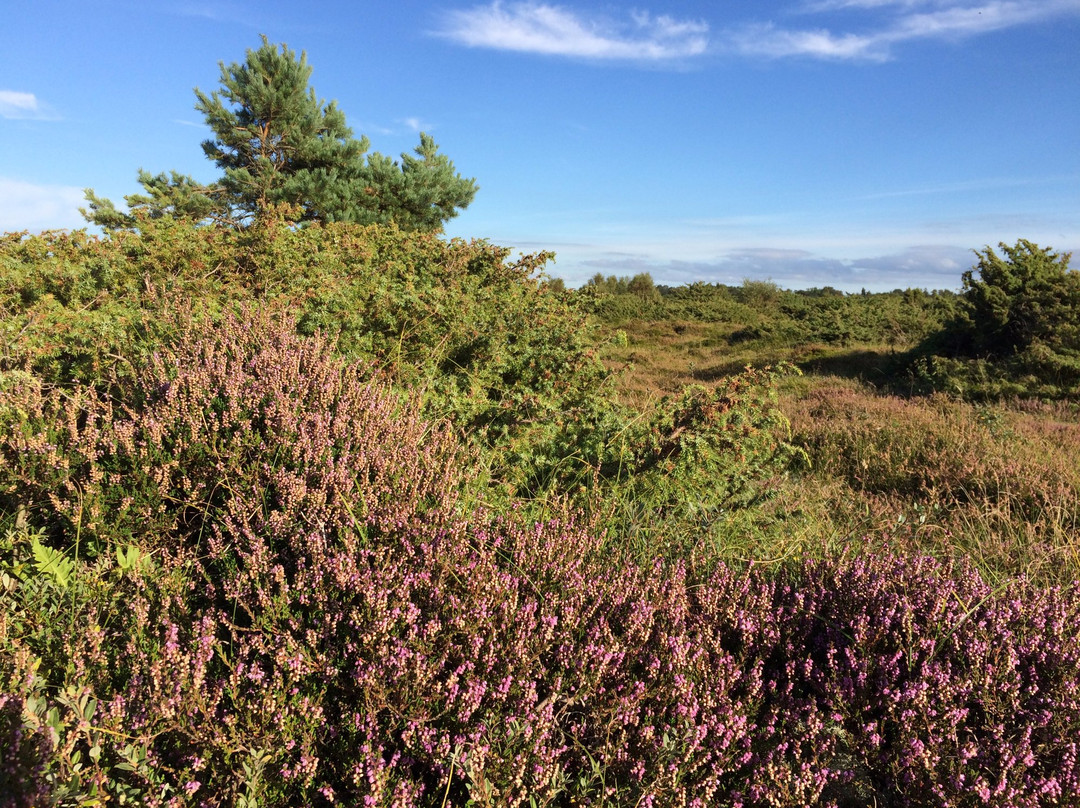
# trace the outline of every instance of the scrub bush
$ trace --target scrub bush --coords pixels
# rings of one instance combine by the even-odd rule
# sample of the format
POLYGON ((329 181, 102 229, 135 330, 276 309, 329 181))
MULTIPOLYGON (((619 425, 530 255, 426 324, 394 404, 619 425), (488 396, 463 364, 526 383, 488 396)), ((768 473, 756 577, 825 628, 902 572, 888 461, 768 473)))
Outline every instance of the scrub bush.
MULTIPOLYGON (((707 552, 615 554, 602 515, 533 520, 529 503, 490 512, 475 506, 500 485, 521 492, 632 501, 687 526, 757 500, 794 455, 772 386, 781 370, 746 371, 711 390, 696 388, 636 416, 612 399, 571 308, 533 277, 536 259, 507 264, 505 250, 374 229, 262 226, 234 234, 162 221, 105 242, 74 234, 9 239, 3 244, 5 347, 0 376, 0 771, 14 804, 270 805, 645 806, 1048 806, 1080 802, 1080 588, 1039 587, 1022 578, 991 585, 972 568, 902 551, 783 564, 728 565, 707 552), (176 301, 204 292, 198 310, 176 301)), ((1043 507, 1048 488, 1005 462, 998 478, 980 472, 979 451, 997 446, 988 427, 967 423, 917 441, 900 417, 878 430, 849 413, 847 427, 806 432, 815 460, 857 449, 834 469, 856 486, 960 497, 982 479, 981 495, 1043 507)), ((882 418, 900 409, 885 399, 882 418)))
POLYGON ((4 338, 0 369, 30 371, 47 384, 82 384, 114 398, 123 394, 121 380, 163 345, 177 344, 176 311, 198 301, 191 317, 211 323, 236 305, 269 304, 290 312, 299 334, 325 333, 343 357, 372 365, 397 387, 417 391, 424 414, 432 421, 448 421, 465 441, 484 452, 493 477, 515 491, 541 478, 562 460, 576 423, 601 421, 614 406, 610 375, 595 354, 585 313, 545 284, 539 272, 550 257, 546 253, 509 260, 509 250, 482 242, 446 241, 430 234, 404 233, 390 227, 343 225, 295 227, 270 218, 244 230, 196 226, 166 218, 142 221, 137 232, 116 232, 100 239, 80 233, 7 234, 0 243, 0 327, 4 338))
POLYGON ((511 519, 475 519, 450 525, 411 527, 352 548, 345 542, 319 550, 322 566, 304 565, 283 580, 270 556, 259 580, 274 602, 247 625, 227 611, 198 605, 201 583, 168 599, 150 578, 112 592, 125 600, 109 622, 85 608, 62 639, 79 673, 34 694, 57 734, 56 751, 44 762, 55 795, 130 793, 146 804, 250 804, 491 805, 782 805, 1041 806, 1073 803, 1080 795, 1075 739, 1080 731, 1077 590, 1035 591, 1022 580, 994 591, 972 572, 923 558, 893 556, 741 570, 720 565, 702 573, 679 563, 615 566, 604 560, 596 536, 574 524, 522 525, 511 519))
POLYGON ((409 389, 426 419, 449 424, 480 458, 492 503, 514 498, 576 497, 580 488, 657 493, 648 508, 701 499, 701 510, 712 511, 735 496, 745 499, 759 478, 773 476, 787 462, 782 445, 784 424, 773 401, 775 372, 747 372, 721 393, 691 390, 640 413, 616 401, 612 374, 599 362, 584 310, 570 296, 552 291, 540 275, 546 254, 509 260, 508 250, 480 242, 445 241, 428 234, 405 234, 391 228, 332 225, 295 228, 269 219, 245 230, 194 226, 165 218, 142 222, 138 232, 117 232, 100 239, 77 232, 9 236, 0 246, 4 285, 0 286, 0 319, 9 336, 0 369, 29 372, 46 387, 57 384, 75 397, 100 396, 118 406, 146 393, 128 382, 163 346, 176 347, 189 331, 210 327, 237 306, 269 306, 288 313, 298 334, 328 336, 336 354, 370 366, 397 389, 409 389), (717 495, 679 491, 701 477, 690 469, 694 458, 707 460, 717 495), (677 474, 667 474, 670 460, 680 467, 677 474), (750 432, 761 435, 760 444, 746 439, 750 432), (776 453, 761 453, 765 445, 776 445, 776 453), (184 319, 194 324, 186 331, 177 324, 184 319))
POLYGON ((1015 245, 1000 244, 1002 256, 989 247, 977 252, 978 263, 963 275, 963 290, 957 312, 914 353, 910 374, 919 387, 944 391, 975 399, 993 399, 1020 395, 1053 398, 1074 398, 1080 385, 1080 272, 1069 268, 1070 253, 1059 254, 1021 238, 1015 245))
POLYGON ((999 245, 1005 255, 999 256, 990 246, 976 253, 979 260, 974 268, 964 273, 962 303, 959 317, 951 326, 950 331, 959 353, 974 356, 1005 356, 1023 351, 1036 343, 1042 343, 1054 351, 1080 351, 1080 273, 1068 268, 1070 254, 1059 254, 1022 239, 1012 247, 1003 243, 999 245))

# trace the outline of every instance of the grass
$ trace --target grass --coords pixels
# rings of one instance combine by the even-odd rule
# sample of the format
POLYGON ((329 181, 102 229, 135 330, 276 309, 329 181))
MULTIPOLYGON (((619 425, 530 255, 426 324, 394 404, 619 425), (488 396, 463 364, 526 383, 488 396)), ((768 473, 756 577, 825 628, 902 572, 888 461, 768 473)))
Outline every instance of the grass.
POLYGON ((1018 399, 987 406, 939 394, 929 397, 903 395, 903 382, 896 375, 898 345, 857 344, 842 346, 813 343, 788 346, 730 339, 740 328, 730 323, 630 320, 611 326, 604 361, 619 372, 619 390, 625 400, 640 404, 673 393, 688 383, 711 385, 745 367, 789 361, 804 374, 783 380, 779 404, 791 423, 793 442, 807 451, 809 465, 779 482, 773 500, 761 509, 717 525, 711 540, 722 557, 767 560, 886 546, 953 558, 966 557, 992 580, 1020 574, 1053 585, 1080 579, 1080 441, 1080 411, 1074 403, 1018 399))

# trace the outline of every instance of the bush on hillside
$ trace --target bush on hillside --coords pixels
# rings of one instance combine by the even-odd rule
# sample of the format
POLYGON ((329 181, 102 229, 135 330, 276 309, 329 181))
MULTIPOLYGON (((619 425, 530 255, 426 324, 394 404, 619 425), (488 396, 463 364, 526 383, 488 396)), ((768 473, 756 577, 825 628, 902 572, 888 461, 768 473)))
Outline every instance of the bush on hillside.
POLYGON ((631 293, 631 279, 595 278, 577 293, 586 301, 595 315, 608 326, 620 326, 635 320, 699 322, 726 326, 726 340, 731 346, 753 344, 766 348, 794 347, 815 344, 846 346, 857 343, 905 349, 941 329, 943 323, 953 316, 956 296, 950 292, 930 292, 914 289, 884 293, 845 294, 832 288, 786 291, 770 281, 747 280, 740 286, 698 283, 677 287, 657 287, 660 294, 647 299, 631 293))
POLYGON ((333 225, 296 228, 271 220, 241 231, 218 227, 198 227, 166 218, 144 221, 138 232, 118 232, 102 238, 76 233, 8 234, 0 245, 0 321, 6 337, 0 368, 30 371, 49 384, 83 383, 100 389, 107 379, 122 377, 161 345, 176 341, 174 311, 198 300, 194 315, 211 322, 233 305, 262 300, 291 311, 301 334, 330 334, 342 355, 371 363, 398 386, 420 390, 427 415, 450 421, 471 443, 490 452, 494 469, 519 481, 535 476, 535 467, 548 463, 567 425, 611 404, 609 375, 594 354, 585 314, 537 277, 548 255, 526 256, 511 262, 508 250, 482 242, 445 241, 429 234, 406 234, 392 228, 333 225))
MULTIPOLYGON (((710 805, 868 804, 1046 806, 1080 800, 1079 591, 1038 588, 1021 580, 993 590, 974 571, 908 555, 736 569, 708 559, 612 558, 610 541, 593 526, 567 518, 533 524, 514 509, 496 517, 472 506, 477 457, 445 422, 420 416, 426 404, 389 381, 437 373, 442 335, 477 346, 468 319, 482 314, 508 333, 470 366, 474 377, 518 379, 502 396, 524 396, 541 373, 515 363, 513 313, 526 317, 541 291, 522 281, 500 314, 482 307, 451 321, 452 281, 468 286, 468 267, 441 268, 434 256, 471 256, 489 277, 522 278, 495 250, 422 242, 406 249, 395 233, 326 229, 383 270, 384 292, 369 297, 373 322, 410 323, 421 342, 398 347, 346 307, 308 306, 306 277, 340 278, 330 293, 350 301, 347 265, 374 284, 362 260, 350 265, 317 236, 285 229, 234 242, 236 262, 189 277, 186 259, 164 272, 133 236, 120 260, 98 241, 100 262, 68 266, 90 288, 61 302, 52 291, 30 300, 0 385, 0 774, 42 786, 15 794, 16 804, 276 805, 710 805), (143 290, 170 283, 211 292, 206 312, 185 314, 172 296, 148 292, 145 331, 115 330, 134 348, 122 362, 91 343, 105 375, 79 382, 90 362, 52 363, 69 348, 39 328, 39 313, 79 324, 80 310, 100 316, 113 287, 143 290), (446 272, 446 300, 426 276, 404 277, 410 260, 419 272, 446 272), (325 315, 305 337, 293 311, 325 315)), ((712 391, 694 390, 635 421, 605 397, 576 410, 600 414, 561 435, 612 495, 628 490, 670 510, 692 506, 704 488, 738 503, 785 454, 766 376, 750 373, 712 391)), ((452 397, 435 385, 427 390, 426 411, 458 414, 452 397)), ((161 251, 218 250, 213 239, 185 246, 167 225, 161 251)), ((54 282, 24 263, 15 274, 24 287, 54 282)), ((556 308, 553 323, 573 316, 556 308)))
POLYGON ((445 241, 429 234, 403 233, 393 228, 332 225, 295 228, 268 219, 246 230, 195 226, 166 218, 144 221, 138 232, 117 232, 100 239, 81 232, 8 236, 0 246, 0 310, 8 338, 0 367, 32 373, 45 384, 82 385, 120 402, 137 390, 123 381, 163 346, 180 340, 177 312, 190 310, 189 319, 210 325, 235 306, 256 303, 288 310, 300 334, 328 334, 340 355, 368 363, 398 388, 418 391, 425 416, 451 424, 476 453, 498 496, 564 494, 626 485, 637 472, 650 472, 654 483, 673 490, 653 461, 668 420, 677 419, 680 443, 702 447, 695 456, 722 456, 732 460, 732 474, 715 479, 721 500, 756 479, 772 477, 784 464, 783 425, 769 396, 774 377, 764 373, 738 381, 739 405, 721 404, 756 430, 776 431, 776 455, 769 459, 752 450, 752 474, 732 444, 733 431, 687 415, 715 410, 690 407, 679 416, 674 398, 643 414, 618 405, 610 372, 599 362, 581 297, 562 294, 543 281, 546 253, 510 261, 507 250, 482 242, 445 241))
POLYGON ((1002 256, 989 247, 978 253, 978 264, 963 275, 963 290, 958 311, 939 332, 932 335, 914 353, 911 369, 912 382, 919 390, 940 390, 977 399, 1022 395, 1056 398, 1074 396, 1080 386, 1080 273, 1068 267, 1070 257, 1021 239, 1013 247, 1001 243, 1002 256))
POLYGON ((949 326, 948 335, 957 354, 1000 358, 1023 352, 1039 343, 1056 352, 1080 352, 1080 272, 1068 269, 1070 254, 1059 254, 1022 239, 1015 246, 999 245, 1005 255, 999 256, 990 246, 976 253, 979 259, 975 267, 963 274, 962 305, 957 319, 949 326))

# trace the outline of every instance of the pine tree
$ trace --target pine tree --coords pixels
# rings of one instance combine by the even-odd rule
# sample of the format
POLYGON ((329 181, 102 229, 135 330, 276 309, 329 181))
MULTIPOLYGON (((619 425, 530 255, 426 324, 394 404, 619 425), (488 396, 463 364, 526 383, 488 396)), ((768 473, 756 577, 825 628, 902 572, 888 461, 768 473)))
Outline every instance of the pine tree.
POLYGON ((455 174, 453 163, 444 155, 438 153, 438 147, 429 134, 420 133, 421 144, 415 149, 415 155, 403 154, 400 165, 388 157, 375 152, 370 156, 365 171, 365 199, 354 209, 351 220, 368 223, 392 221, 405 230, 438 230, 444 221, 456 215, 458 208, 466 208, 476 193, 475 182, 455 174))
POLYGON ((232 215, 226 194, 220 185, 204 185, 187 176, 174 171, 155 175, 140 169, 137 179, 147 193, 124 196, 130 213, 119 211, 110 200, 100 198, 89 188, 85 193, 89 209, 80 209, 85 218, 107 230, 128 229, 136 227, 140 214, 153 219, 167 216, 198 221, 232 221, 232 215))
POLYGON ((262 48, 248 52, 245 64, 221 65, 221 89, 208 96, 196 88, 196 109, 201 112, 216 137, 202 142, 203 153, 225 172, 220 182, 240 216, 252 216, 282 202, 301 206, 304 220, 334 218, 341 206, 348 206, 362 180, 369 143, 366 137, 356 140, 336 102, 318 101, 308 82, 312 71, 303 52, 298 60, 292 50, 271 45, 264 36, 262 48))
POLYGON ((298 221, 340 221, 362 223, 394 223, 406 230, 436 230, 470 203, 478 190, 474 180, 461 177, 430 136, 422 132, 415 156, 403 153, 401 164, 379 153, 366 154, 370 145, 367 137, 355 138, 336 102, 319 100, 309 83, 312 70, 302 52, 299 58, 284 45, 274 46, 264 36, 261 48, 248 51, 244 64, 221 65, 221 88, 208 95, 196 88, 196 109, 202 113, 215 136, 202 144, 203 152, 225 173, 217 182, 207 187, 173 171, 171 178, 140 171, 139 180, 148 194, 125 197, 133 214, 122 214, 112 203, 87 190, 90 211, 82 211, 87 219, 108 229, 134 226, 139 211, 152 217, 167 215, 206 220, 226 218, 241 225, 271 211, 290 209, 298 221))

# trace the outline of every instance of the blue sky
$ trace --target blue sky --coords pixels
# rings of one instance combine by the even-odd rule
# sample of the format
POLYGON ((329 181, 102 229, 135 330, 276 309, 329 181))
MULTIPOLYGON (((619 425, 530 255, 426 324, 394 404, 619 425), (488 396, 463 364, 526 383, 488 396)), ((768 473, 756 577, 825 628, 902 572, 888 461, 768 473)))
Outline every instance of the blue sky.
POLYGON ((217 89, 220 61, 239 62, 262 34, 307 55, 317 96, 337 100, 355 133, 369 136, 374 150, 395 156, 416 146, 419 130, 430 132, 460 170, 481 186, 474 204, 446 227, 448 235, 485 238, 523 252, 554 250, 550 272, 575 286, 596 273, 626 275, 647 271, 661 284, 769 279, 793 288, 830 285, 845 289, 956 288, 976 249, 1024 238, 1064 251, 1080 246, 1080 0, 644 0, 639 4, 465 0, 372 2, 178 2, 37 0, 10 8, 0 29, 0 231, 83 226, 78 211, 86 186, 118 202, 138 189, 135 172, 177 170, 208 182, 217 175, 198 144, 210 134, 193 108, 193 88, 217 89))

